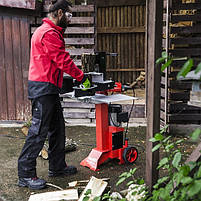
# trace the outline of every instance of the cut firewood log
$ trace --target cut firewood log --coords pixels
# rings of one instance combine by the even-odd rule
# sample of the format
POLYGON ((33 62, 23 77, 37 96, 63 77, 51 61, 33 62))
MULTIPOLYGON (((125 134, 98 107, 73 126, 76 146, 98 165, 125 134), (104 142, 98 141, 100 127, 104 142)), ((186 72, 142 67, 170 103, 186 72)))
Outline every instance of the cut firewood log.
MULTIPOLYGON (((79 181, 75 181, 68 183, 69 187, 73 187, 82 186, 84 185, 85 187, 90 180, 81 180, 79 181)), ((103 181, 108 181, 111 179, 109 178, 102 178, 103 181)))
POLYGON ((57 201, 64 200, 68 201, 69 199, 69 201, 78 200, 78 193, 77 189, 67 189, 69 190, 58 191, 48 192, 42 193, 31 195, 28 201, 57 201))
POLYGON ((84 190, 81 195, 78 201, 83 201, 83 199, 86 195, 84 194, 88 191, 86 190, 91 190, 91 193, 88 195, 87 196, 89 197, 89 201, 91 201, 96 197, 97 197, 101 196, 108 184, 107 182, 102 180, 103 179, 98 179, 93 176, 92 176, 89 182, 84 190))
POLYGON ((26 126, 22 126, 21 130, 24 135, 27 136, 28 135, 28 131, 30 129, 26 126))

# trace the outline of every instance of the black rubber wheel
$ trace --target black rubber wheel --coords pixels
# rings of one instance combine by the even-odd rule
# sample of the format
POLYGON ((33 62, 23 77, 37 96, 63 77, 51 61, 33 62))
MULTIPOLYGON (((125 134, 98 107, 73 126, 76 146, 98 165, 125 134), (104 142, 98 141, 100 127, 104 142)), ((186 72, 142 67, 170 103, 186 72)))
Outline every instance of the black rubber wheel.
POLYGON ((134 147, 128 147, 124 149, 123 156, 123 160, 124 158, 125 163, 130 164, 134 163, 137 159, 138 157, 138 152, 136 148, 134 147))

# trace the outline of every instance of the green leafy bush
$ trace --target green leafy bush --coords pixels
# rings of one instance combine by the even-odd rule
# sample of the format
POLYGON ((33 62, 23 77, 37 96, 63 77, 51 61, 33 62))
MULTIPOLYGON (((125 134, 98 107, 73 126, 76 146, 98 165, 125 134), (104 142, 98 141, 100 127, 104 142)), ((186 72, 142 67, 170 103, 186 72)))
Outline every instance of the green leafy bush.
MULTIPOLYGON (((156 63, 157 65, 162 64, 161 67, 161 71, 163 72, 167 67, 171 66, 171 65, 174 60, 179 60, 183 58, 175 58, 171 56, 167 55, 167 53, 166 52, 162 52, 162 53, 161 57, 156 60, 156 63)), ((177 75, 177 79, 179 79, 181 76, 184 77, 189 73, 194 65, 193 59, 189 58, 184 64, 181 69, 178 73, 177 75)), ((195 74, 196 73, 200 72, 201 68, 201 63, 199 63, 195 70, 195 74)))
MULTIPOLYGON (((132 169, 128 172, 125 172, 120 175, 116 185, 124 184, 128 179, 133 179, 126 184, 128 189, 127 194, 123 197, 119 198, 114 198, 110 192, 109 192, 101 197, 96 197, 93 201, 101 200, 116 201, 201 201, 201 162, 193 162, 185 163, 183 158, 185 155, 180 151, 179 145, 183 145, 184 141, 183 139, 174 141, 171 136, 165 136, 166 126, 160 132, 155 134, 153 138, 150 139, 151 142, 156 143, 152 150, 153 152, 159 149, 163 150, 163 158, 160 160, 157 168, 165 173, 165 176, 159 178, 157 182, 153 187, 153 191, 150 193, 144 183, 144 179, 135 179, 134 175, 137 169, 136 168, 132 169)), ((191 141, 197 141, 201 133, 201 129, 196 129, 191 135, 191 141)), ((88 201, 88 193, 84 201, 88 201)))

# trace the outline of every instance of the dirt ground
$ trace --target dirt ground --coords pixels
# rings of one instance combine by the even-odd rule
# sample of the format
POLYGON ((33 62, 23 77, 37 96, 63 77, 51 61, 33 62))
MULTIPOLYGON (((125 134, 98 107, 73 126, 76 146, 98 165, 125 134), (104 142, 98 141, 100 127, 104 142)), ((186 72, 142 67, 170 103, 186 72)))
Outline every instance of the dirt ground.
MULTIPOLYGON (((101 169, 98 171, 93 171, 86 167, 81 166, 80 163, 83 159, 87 157, 90 152, 92 148, 95 148, 96 138, 95 131, 95 127, 75 126, 66 127, 66 133, 67 137, 74 140, 78 144, 76 151, 66 153, 66 158, 67 164, 76 166, 78 168, 78 172, 76 175, 65 177, 49 178, 47 174, 48 174, 48 160, 45 160, 38 156, 37 163, 37 171, 38 177, 45 179, 49 183, 56 185, 64 189, 68 186, 68 183, 73 181, 80 180, 88 180, 91 176, 95 176, 97 178, 110 178, 109 184, 112 192, 126 189, 125 185, 116 186, 116 182, 118 181, 118 176, 122 173, 128 171, 132 168, 136 167, 137 171, 135 174, 135 178, 145 178, 145 151, 146 127, 139 126, 137 127, 130 127, 127 137, 129 138, 129 145, 134 146, 138 149, 138 153, 139 155, 137 160, 134 164, 130 165, 125 164, 119 165, 117 160, 111 160, 107 161, 99 167, 101 169)), ((28 188, 21 188, 17 186, 17 160, 21 150, 24 143, 25 137, 22 133, 20 128, 4 128, 0 127, 0 201, 25 201, 29 198, 32 193, 39 193, 58 190, 53 187, 49 187, 45 189, 38 191, 29 190, 28 188)), ((181 147, 182 150, 189 155, 195 147, 195 144, 191 142, 187 142, 185 146, 181 147)), ((175 137, 174 139, 181 138, 181 134, 179 137, 175 137)))
MULTIPOLYGON (((73 176, 54 178, 49 178, 47 174, 48 170, 48 160, 45 160, 38 156, 37 163, 37 171, 38 177, 45 179, 49 183, 51 183, 65 189, 68 185, 68 183, 77 180, 81 180, 90 179, 91 176, 95 176, 97 178, 110 178, 109 184, 112 189, 112 191, 125 189, 125 186, 121 186, 117 187, 115 185, 118 180, 118 176, 123 172, 128 171, 132 168, 136 167, 138 170, 136 173, 135 178, 144 177, 145 163, 145 127, 139 127, 129 128, 129 145, 135 145, 139 152, 139 156, 137 161, 132 165, 119 165, 117 160, 110 160, 106 162, 100 166, 100 170, 95 172, 86 167, 81 166, 80 163, 85 157, 87 157, 92 148, 95 148, 96 138, 95 131, 95 127, 72 126, 74 127, 66 127, 66 134, 69 138, 74 140, 78 145, 76 151, 70 152, 66 154, 66 160, 69 165, 75 165, 78 169, 78 173, 73 176)), ((24 142, 25 137, 22 133, 20 128, 0 128, 0 200, 7 201, 27 201, 31 193, 35 193, 51 191, 58 190, 52 187, 47 188, 39 191, 35 191, 25 188, 21 188, 17 186, 17 160, 24 142)))

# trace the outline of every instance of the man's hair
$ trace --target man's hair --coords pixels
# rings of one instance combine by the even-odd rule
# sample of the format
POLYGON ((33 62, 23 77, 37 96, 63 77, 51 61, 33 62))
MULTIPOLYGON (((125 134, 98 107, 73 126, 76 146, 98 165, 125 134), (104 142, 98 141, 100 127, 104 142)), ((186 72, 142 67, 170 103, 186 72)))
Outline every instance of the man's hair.
POLYGON ((48 11, 49 15, 51 13, 53 17, 57 17, 57 11, 60 9, 62 9, 64 13, 65 12, 69 10, 69 7, 72 7, 72 5, 70 1, 66 0, 51 0, 51 3, 49 9, 49 13, 48 11))

